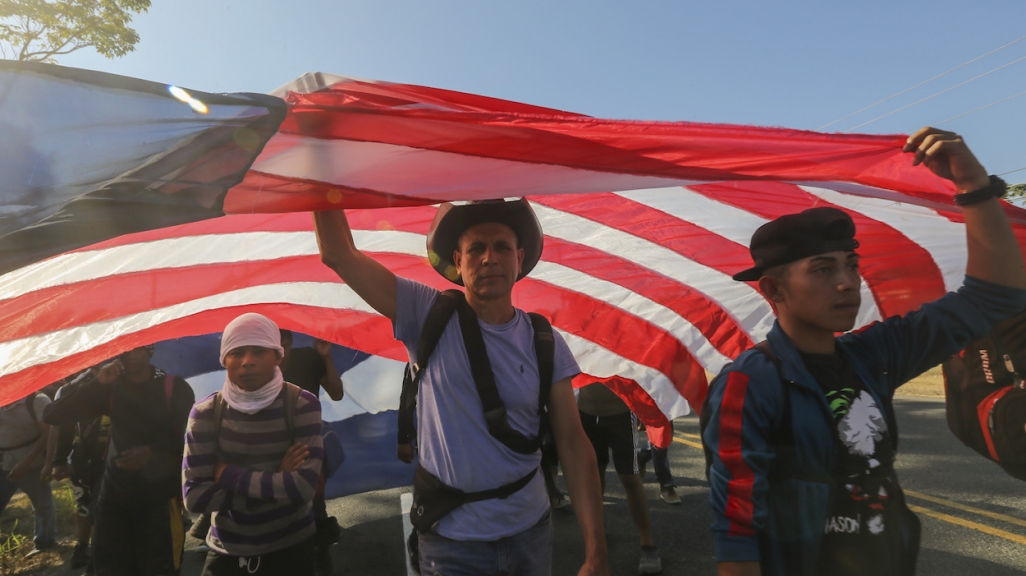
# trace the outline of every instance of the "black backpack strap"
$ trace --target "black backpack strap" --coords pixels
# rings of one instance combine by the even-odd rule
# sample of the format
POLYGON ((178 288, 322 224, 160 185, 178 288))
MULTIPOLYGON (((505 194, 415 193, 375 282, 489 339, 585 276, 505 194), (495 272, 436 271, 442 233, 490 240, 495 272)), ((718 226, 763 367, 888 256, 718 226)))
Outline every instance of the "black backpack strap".
POLYGON ((405 368, 399 407, 398 420, 397 444, 404 444, 410 443, 416 438, 415 419, 415 414, 417 390, 413 380, 411 364, 407 363, 405 368))
POLYGON ((475 502, 490 499, 504 499, 508 497, 523 488, 531 481, 538 471, 538 468, 534 468, 526 475, 508 484, 492 489, 467 493, 467 498, 466 502, 475 502))
POLYGON ((452 289, 439 293, 425 320, 420 333, 416 353, 418 361, 411 366, 413 382, 419 384, 419 375, 426 366, 459 302, 465 302, 464 294, 460 290, 452 289))
POLYGON ((459 300, 456 308, 466 351, 468 356, 475 385, 482 404, 486 421, 490 434, 513 451, 522 454, 532 454, 540 448, 540 437, 531 440, 510 426, 507 416, 507 410, 499 395, 477 317, 473 310, 464 298, 459 300))
POLYGON ((26 406, 29 413, 34 423, 38 425, 39 421, 35 410, 34 403, 38 395, 38 391, 37 393, 33 393, 30 397, 26 398, 26 406))
POLYGON ((540 314, 532 312, 528 314, 531 320, 534 331, 534 341, 540 381, 539 392, 539 405, 538 410, 541 418, 539 434, 539 438, 543 437, 549 426, 548 412, 547 408, 549 403, 554 372, 554 360, 555 348, 553 332, 550 322, 540 314))
POLYGON ((285 382, 285 395, 283 400, 284 404, 284 418, 289 438, 289 446, 295 444, 297 440, 295 426, 295 415, 298 399, 303 389, 291 383, 285 382))
POLYGON ((458 301, 464 298, 463 293, 454 288, 440 293, 436 298, 421 329, 416 350, 417 363, 407 363, 400 399, 397 442, 401 444, 409 443, 416 437, 415 416, 420 377, 440 339, 448 322, 455 310, 458 301))
POLYGON ((776 447, 790 453, 786 456, 793 458, 794 446, 794 439, 790 393, 789 394, 790 381, 784 378, 781 362, 772 349, 768 341, 764 340, 756 344, 753 348, 763 354, 775 367, 779 380, 783 387, 784 409, 782 424, 771 439, 771 443, 776 447))
POLYGON ((217 391, 214 398, 213 412, 214 430, 215 452, 219 456, 221 452, 220 448, 219 437, 224 413, 227 407, 227 402, 223 397, 221 391, 217 391))

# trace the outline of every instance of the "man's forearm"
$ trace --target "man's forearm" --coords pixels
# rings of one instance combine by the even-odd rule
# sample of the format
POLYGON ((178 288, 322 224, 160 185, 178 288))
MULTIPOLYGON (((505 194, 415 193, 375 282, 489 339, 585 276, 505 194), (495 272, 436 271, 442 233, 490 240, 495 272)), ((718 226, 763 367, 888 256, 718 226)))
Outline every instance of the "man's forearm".
POLYGON ((1024 267, 1022 254, 1001 203, 996 198, 962 208, 966 226, 968 259, 966 273, 971 276, 1000 285, 1018 288, 1026 288, 1026 271, 1024 267))
POLYGON ((328 395, 334 401, 339 401, 343 399, 344 395, 344 390, 343 383, 337 368, 330 354, 323 358, 326 371, 325 375, 322 379, 321 385, 328 395))
POLYGON ((342 280, 359 296, 373 308, 390 320, 396 320, 396 279, 394 274, 386 267, 357 249, 347 218, 343 210, 314 212, 314 222, 317 241, 322 262, 337 273, 342 280))
POLYGON ((556 442, 568 489, 584 540, 586 557, 605 563, 607 559, 607 555, 602 508, 601 486, 599 480, 596 456, 585 436, 582 442, 577 442, 575 446, 568 442, 556 442))

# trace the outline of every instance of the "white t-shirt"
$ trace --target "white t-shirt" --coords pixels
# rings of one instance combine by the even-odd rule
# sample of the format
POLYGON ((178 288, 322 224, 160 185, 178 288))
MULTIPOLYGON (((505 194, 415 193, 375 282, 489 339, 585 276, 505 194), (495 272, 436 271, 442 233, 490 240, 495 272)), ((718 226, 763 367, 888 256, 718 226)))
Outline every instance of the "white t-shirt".
MULTIPOLYGON (((46 395, 37 393, 0 408, 0 447, 10 447, 17 446, 39 437, 41 433, 38 422, 42 420, 42 414, 44 409, 51 401, 46 395), (34 398, 35 420, 30 413, 26 403, 29 398, 34 398)), ((3 451, 2 466, 5 471, 9 472, 33 449, 31 444, 21 448, 3 451)), ((32 467, 43 465, 45 454, 41 453, 32 467)))
MULTIPOLYGON (((458 320, 454 312, 421 378, 417 409, 417 435, 421 465, 447 485, 469 492, 493 489, 512 482, 528 474, 540 465, 540 452, 525 456, 512 451, 489 434, 480 399, 474 383, 458 320)), ((499 394, 506 407, 508 421, 512 428, 531 438, 538 435, 539 374, 534 346, 534 331, 529 316, 518 308, 514 318, 505 324, 492 325, 479 321, 499 394)), ((542 474, 538 473, 524 488, 505 499, 490 499, 463 505, 442 519, 435 530, 443 536, 457 540, 490 541, 520 533, 534 525, 546 514, 549 505, 542 474)), ((411 361, 417 360, 416 349, 422 326, 439 292, 433 288, 398 277, 395 337, 406 345, 411 361)), ((555 349, 553 383, 575 376, 580 370, 568 347, 559 333, 554 333, 555 349)))

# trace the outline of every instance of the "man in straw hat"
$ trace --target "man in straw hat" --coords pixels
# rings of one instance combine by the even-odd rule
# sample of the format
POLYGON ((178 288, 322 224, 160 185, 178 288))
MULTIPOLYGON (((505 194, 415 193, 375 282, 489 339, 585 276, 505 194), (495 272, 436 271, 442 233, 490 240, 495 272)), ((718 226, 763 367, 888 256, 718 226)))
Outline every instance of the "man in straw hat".
POLYGON ((540 259, 543 238, 540 226, 527 200, 460 205, 443 204, 437 212, 427 238, 428 257, 436 271, 451 282, 465 287, 465 294, 456 290, 453 307, 430 353, 419 350, 425 325, 434 326, 435 304, 452 295, 397 276, 356 247, 343 210, 314 214, 321 259, 373 308, 393 322, 396 337, 406 345, 420 387, 416 414, 420 460, 411 515, 419 533, 419 559, 423 574, 528 575, 551 573, 551 532, 549 500, 539 468, 538 438, 546 405, 570 493, 584 537, 586 556, 580 575, 608 573, 596 458, 578 418, 570 379, 580 371, 564 340, 555 332, 548 341, 554 357, 540 363, 538 337, 548 324, 512 306, 511 293, 515 282, 527 275, 540 259), (552 374, 549 382, 539 374, 545 366, 552 374))
POLYGON ((259 314, 245 313, 228 324, 222 335, 220 358, 227 371, 223 389, 198 402, 190 415, 186 431, 183 491, 187 510, 196 513, 212 513, 212 525, 205 542, 209 546, 203 576, 250 574, 314 576, 314 545, 315 523, 312 505, 322 467, 321 411, 317 397, 284 380, 279 365, 283 357, 279 330, 273 321, 259 314))
POLYGON ((887 576, 913 574, 919 543, 919 521, 906 505, 893 466, 898 435, 891 398, 896 388, 989 332, 993 325, 1026 307, 1026 280, 1022 255, 998 198, 1005 192, 1004 181, 989 176, 957 134, 926 127, 910 136, 905 146, 915 165, 922 163, 939 176, 952 180, 959 191, 954 202, 962 207, 969 247, 964 286, 911 313, 876 323, 856 333, 834 336, 853 329, 860 306, 859 244, 851 217, 836 208, 820 207, 780 217, 756 230, 750 248, 754 266, 735 275, 734 280, 753 282, 772 305, 778 319, 764 342, 744 353, 714 380, 702 419, 708 461, 715 550, 720 575, 811 574, 887 576))

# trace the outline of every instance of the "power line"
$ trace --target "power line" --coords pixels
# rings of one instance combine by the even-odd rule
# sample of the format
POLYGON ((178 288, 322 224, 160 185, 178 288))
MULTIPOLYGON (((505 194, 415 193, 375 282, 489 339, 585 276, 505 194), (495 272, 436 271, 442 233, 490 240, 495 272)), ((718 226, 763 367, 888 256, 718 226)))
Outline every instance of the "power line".
POLYGON ((940 91, 902 107, 868 121, 849 128, 846 132, 850 132, 861 127, 872 123, 926 101, 986 76, 1026 59, 1026 56, 1024 56, 965 81, 940 91))
POLYGON ((1026 91, 1024 91, 996 101, 974 109, 951 117, 936 123, 932 124, 933 127, 961 117, 995 105, 1021 96, 1026 95, 1026 91))
POLYGON ((1002 176, 1013 173, 1021 171, 1026 170, 1026 167, 1022 167, 1017 169, 998 174, 998 176, 1002 176))
POLYGON ((882 100, 850 114, 837 119, 829 123, 825 124, 815 129, 820 130, 836 123, 876 107, 886 102, 897 98, 904 93, 909 92, 925 84, 928 84, 941 77, 950 74, 959 68, 963 68, 983 59, 993 53, 1001 50, 1019 42, 1026 40, 1026 36, 1012 41, 998 48, 995 48, 980 56, 976 56, 973 60, 961 64, 928 80, 924 80, 913 86, 905 89, 882 100))
POLYGON ((842 120, 846 120, 856 115, 878 106, 890 100, 894 100, 904 93, 909 92, 924 84, 928 84, 959 69, 970 65, 979 60, 983 59, 993 53, 1008 47, 1018 42, 1026 41, 1026 36, 1012 41, 1000 47, 989 51, 981 56, 977 56, 972 60, 968 62, 960 64, 950 70, 941 73, 928 80, 924 80, 913 86, 905 89, 882 100, 850 114, 837 119, 829 123, 825 124, 815 129, 820 130, 828 126, 831 126, 842 120))

